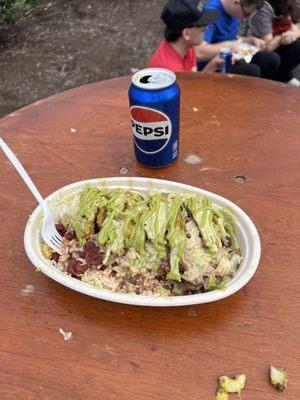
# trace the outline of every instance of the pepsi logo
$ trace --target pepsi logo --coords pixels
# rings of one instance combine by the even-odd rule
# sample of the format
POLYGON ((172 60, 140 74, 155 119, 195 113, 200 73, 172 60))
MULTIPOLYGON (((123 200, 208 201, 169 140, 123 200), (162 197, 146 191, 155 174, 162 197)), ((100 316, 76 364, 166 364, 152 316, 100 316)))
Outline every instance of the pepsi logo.
POLYGON ((160 152, 167 144, 171 138, 172 130, 172 125, 168 116, 163 112, 150 108, 139 106, 133 106, 130 108, 132 132, 135 144, 141 152, 148 154, 154 154, 160 152))

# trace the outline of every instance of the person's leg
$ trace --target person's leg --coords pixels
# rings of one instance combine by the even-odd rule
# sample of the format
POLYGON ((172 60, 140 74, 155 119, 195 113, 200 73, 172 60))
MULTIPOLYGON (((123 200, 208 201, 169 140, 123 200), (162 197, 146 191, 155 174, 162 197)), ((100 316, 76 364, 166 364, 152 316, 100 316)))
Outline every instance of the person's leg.
POLYGON ((252 64, 258 65, 261 69, 261 77, 267 79, 272 79, 275 75, 279 68, 281 64, 281 60, 279 55, 275 52, 268 52, 258 51, 253 57, 251 61, 252 64))
POLYGON ((261 77, 261 71, 260 67, 254 64, 248 63, 237 63, 232 66, 232 72, 233 74, 249 76, 256 77, 261 77))
POLYGON ((276 51, 281 59, 281 65, 276 74, 273 78, 282 82, 286 82, 290 81, 293 77, 292 71, 300 62, 300 38, 294 42, 288 45, 283 45, 279 47, 276 51))

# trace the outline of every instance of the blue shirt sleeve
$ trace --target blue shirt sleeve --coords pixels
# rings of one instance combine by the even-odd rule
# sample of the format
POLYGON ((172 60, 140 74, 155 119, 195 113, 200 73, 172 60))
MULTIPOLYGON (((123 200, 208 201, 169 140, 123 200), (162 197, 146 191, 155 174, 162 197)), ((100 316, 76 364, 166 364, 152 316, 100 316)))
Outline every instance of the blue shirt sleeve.
POLYGON ((206 29, 204 33, 203 40, 208 43, 212 43, 213 41, 214 36, 215 32, 215 26, 212 24, 211 23, 206 29))

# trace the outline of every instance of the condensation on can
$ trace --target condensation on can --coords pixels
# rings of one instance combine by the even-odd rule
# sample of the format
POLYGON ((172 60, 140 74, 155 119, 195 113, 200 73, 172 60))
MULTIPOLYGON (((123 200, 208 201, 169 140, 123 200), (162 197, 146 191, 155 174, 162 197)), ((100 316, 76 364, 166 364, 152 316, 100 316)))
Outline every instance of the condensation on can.
POLYGON ((131 123, 134 145, 135 154, 138 161, 147 166, 157 168, 167 166, 176 160, 178 156, 179 146, 179 134, 180 92, 174 72, 165 69, 157 68, 152 68, 139 71, 132 76, 132 83, 129 89, 129 96, 131 123))

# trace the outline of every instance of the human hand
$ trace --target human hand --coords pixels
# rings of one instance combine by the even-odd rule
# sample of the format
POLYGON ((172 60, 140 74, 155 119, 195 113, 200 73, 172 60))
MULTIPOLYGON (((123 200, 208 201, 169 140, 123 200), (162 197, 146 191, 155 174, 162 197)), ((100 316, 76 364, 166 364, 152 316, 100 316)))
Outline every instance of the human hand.
POLYGON ((232 53, 239 53, 240 47, 240 42, 236 40, 237 41, 229 41, 225 47, 229 47, 231 49, 232 53))
POLYGON ((220 55, 218 55, 213 58, 213 59, 208 62, 203 70, 203 71, 208 72, 214 72, 218 71, 221 66, 224 62, 224 59, 221 58, 220 55))
POLYGON ((280 44, 283 45, 287 45, 292 43, 297 40, 298 36, 296 31, 292 30, 288 30, 288 31, 283 33, 281 36, 280 44))
POLYGON ((264 40, 254 37, 252 37, 251 40, 252 43, 251 44, 262 50, 264 50, 266 48, 266 44, 264 40))

